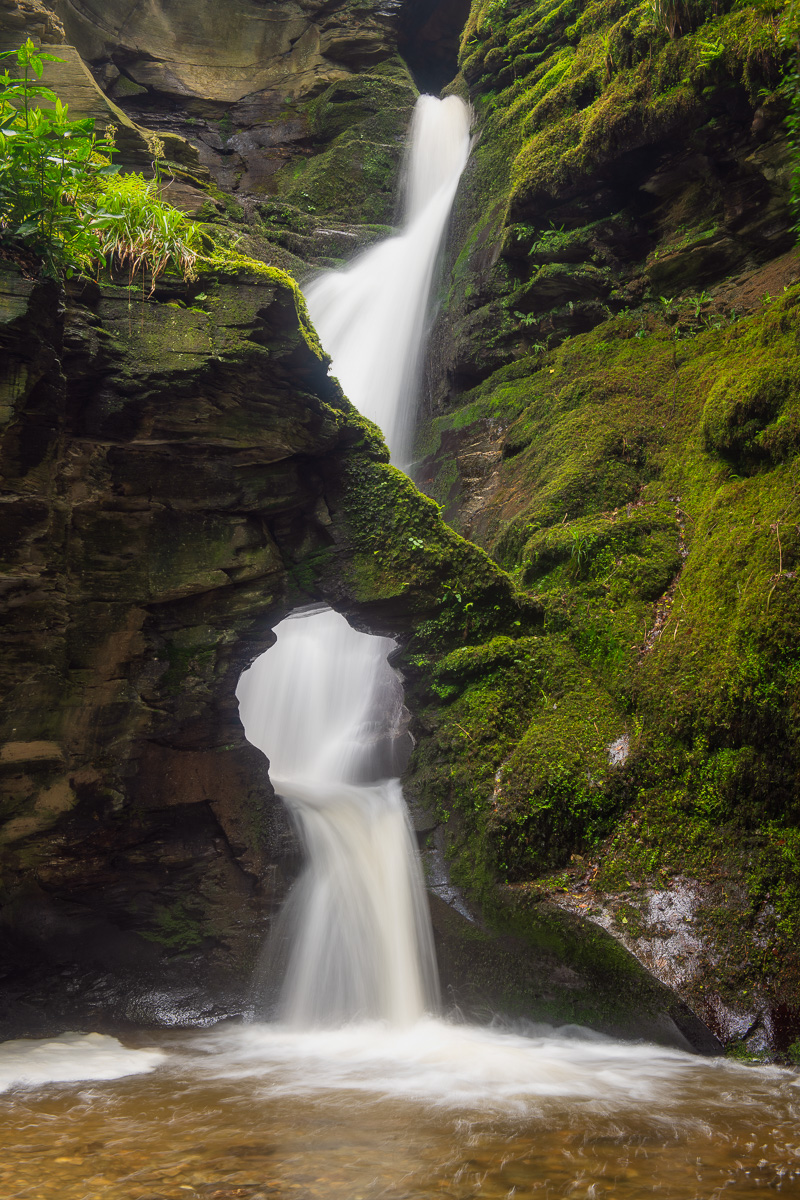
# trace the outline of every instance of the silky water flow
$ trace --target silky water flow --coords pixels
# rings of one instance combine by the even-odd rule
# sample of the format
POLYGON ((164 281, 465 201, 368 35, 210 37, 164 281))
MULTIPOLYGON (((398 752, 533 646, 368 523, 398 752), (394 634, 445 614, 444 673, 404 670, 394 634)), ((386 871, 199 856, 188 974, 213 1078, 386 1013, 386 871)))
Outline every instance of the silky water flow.
MULTIPOLYGON (((271 776, 301 831, 308 862, 279 920, 269 973, 286 950, 277 1021, 128 1035, 126 1042, 98 1033, 0 1043, 0 1196, 58 1200, 196 1200, 209 1196, 254 1200, 291 1195, 304 1200, 562 1200, 641 1200, 644 1195, 670 1200, 756 1200, 765 1195, 800 1196, 800 1089, 797 1074, 647 1045, 625 1044, 581 1028, 511 1030, 454 1024, 435 1017, 434 963, 425 899, 393 758, 402 719, 402 691, 386 660, 390 642, 358 633, 329 609, 297 614, 279 627, 277 644, 241 679, 240 700, 248 738, 269 756, 271 776)), ((311 313, 347 395, 386 430, 397 463, 408 462, 415 382, 435 257, 469 147, 469 112, 460 101, 422 98, 416 112, 406 188, 407 218, 402 232, 308 289, 311 313)))
MULTIPOLYGON (((382 1019, 393 1025, 409 1025, 437 1005, 436 969, 428 911, 414 839, 398 780, 392 776, 392 749, 398 739, 402 698, 399 685, 386 661, 392 642, 356 632, 336 612, 324 610, 294 615, 277 627, 277 643, 241 678, 238 693, 246 736, 269 757, 272 782, 292 813, 304 846, 307 863, 278 921, 268 951, 257 1005, 271 1006, 270 981, 278 972, 286 975, 276 1011, 283 1020, 300 1027, 336 1026, 353 1019, 382 1019)), ((405 183, 406 216, 402 232, 367 251, 346 270, 325 275, 307 288, 307 304, 323 345, 333 358, 331 369, 356 407, 382 427, 395 462, 408 462, 415 393, 429 297, 438 252, 470 146, 470 110, 460 99, 421 98, 414 113, 405 183)))

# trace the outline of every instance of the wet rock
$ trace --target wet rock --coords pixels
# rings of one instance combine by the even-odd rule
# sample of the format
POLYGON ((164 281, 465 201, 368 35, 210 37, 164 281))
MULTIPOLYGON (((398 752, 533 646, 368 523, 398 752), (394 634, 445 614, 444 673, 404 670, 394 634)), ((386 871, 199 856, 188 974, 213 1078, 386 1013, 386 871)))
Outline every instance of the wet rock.
MULTIPOLYGON (((10 267, 0 273, 3 505, 5 562, 0 600, 4 707, 0 716, 0 838, 8 988, 51 995, 53 966, 72 970, 72 1012, 90 984, 125 1021, 132 972, 181 994, 201 958, 210 981, 201 998, 176 1000, 184 1022, 214 1010, 214 995, 244 995, 264 932, 298 866, 295 839, 269 782, 266 759, 244 740, 234 691, 242 670, 274 641, 273 626, 298 603, 328 598, 366 630, 406 634, 440 607, 443 577, 492 596, 500 611, 516 604, 505 573, 446 528, 437 509, 387 463, 383 440, 346 402, 309 327, 293 280, 266 266, 239 277, 209 275, 189 285, 162 280, 151 296, 111 284, 35 282, 10 267), (409 520, 420 535, 412 548, 407 540, 409 520), (386 506, 378 524, 370 504, 386 506)), ((169 1002, 142 999, 135 1011, 155 1020, 169 1002)))
POLYGON ((492 922, 475 924, 435 894, 431 906, 445 1002, 467 1016, 484 1020, 494 1017, 533 1020, 555 1025, 580 1024, 618 1037, 640 1039, 710 1055, 721 1053, 720 1043, 695 1014, 605 933, 593 938, 585 929, 548 904, 538 904, 509 921, 509 910, 496 909, 492 922))

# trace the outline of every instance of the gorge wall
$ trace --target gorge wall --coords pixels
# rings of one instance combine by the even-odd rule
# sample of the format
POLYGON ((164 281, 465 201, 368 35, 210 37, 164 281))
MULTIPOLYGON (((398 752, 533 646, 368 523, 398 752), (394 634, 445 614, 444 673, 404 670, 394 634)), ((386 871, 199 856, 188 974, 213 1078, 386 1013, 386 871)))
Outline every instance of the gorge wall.
POLYGON ((476 105, 479 139, 457 213, 428 373, 428 419, 420 437, 418 478, 458 529, 488 549, 545 609, 543 637, 498 642, 418 661, 416 708, 423 731, 411 787, 443 810, 456 876, 507 924, 525 925, 548 899, 605 927, 683 995, 725 1041, 743 1052, 797 1048, 799 884, 798 831, 798 311, 800 273, 788 193, 794 166, 783 123, 788 101, 780 86, 790 44, 785 6, 487 3, 475 3, 462 42, 459 87, 476 105))
POLYGON ((3 903, 7 1011, 41 1012, 54 998, 78 1020, 204 1020, 239 1009, 262 931, 293 873, 293 844, 256 753, 243 742, 233 693, 240 670, 270 642, 272 625, 300 601, 325 597, 362 627, 398 636, 417 746, 406 779, 422 840, 435 844, 483 925, 469 925, 434 899, 444 977, 462 1004, 630 1030, 632 1009, 709 1047, 690 1014, 635 963, 675 990, 727 1046, 744 1053, 788 1053, 799 1037, 800 837, 798 823, 798 270, 789 200, 792 165, 784 129, 785 5, 687 6, 673 29, 646 3, 384 2, 212 6, 20 0, 0 10, 3 49, 31 35, 60 49, 53 82, 75 109, 118 124, 124 163, 146 169, 150 128, 167 143, 166 196, 252 261, 240 274, 210 272, 191 285, 163 281, 150 297, 110 279, 61 289, 4 258, 4 606, 3 903), (447 517, 386 465, 381 444, 332 383, 291 279, 340 262, 384 232, 395 216, 403 138, 418 87, 447 84, 476 107, 476 146, 454 217, 426 375, 416 479, 447 517))

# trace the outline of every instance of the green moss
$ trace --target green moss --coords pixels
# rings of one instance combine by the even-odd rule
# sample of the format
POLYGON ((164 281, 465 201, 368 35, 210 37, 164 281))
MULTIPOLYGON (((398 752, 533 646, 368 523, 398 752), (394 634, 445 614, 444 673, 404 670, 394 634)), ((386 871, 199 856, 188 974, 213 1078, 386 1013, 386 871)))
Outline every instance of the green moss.
POLYGON ((141 933, 142 937, 172 951, 186 952, 204 943, 207 937, 204 922, 193 912, 190 902, 178 900, 171 904, 157 907, 152 919, 152 928, 141 933))
POLYGON ((487 19, 487 6, 475 3, 462 45, 462 65, 467 78, 491 99, 488 120, 517 148, 513 169, 514 197, 553 194, 567 180, 571 185, 595 170, 624 144, 658 133, 664 135, 702 111, 704 88, 742 85, 754 102, 759 88, 776 86, 783 55, 774 14, 782 10, 783 4, 742 6, 727 14, 693 5, 694 31, 672 40, 653 24, 649 6, 632 2, 595 3, 585 9, 551 0, 542 0, 522 10, 511 4, 487 19))
POLYGON ((350 558, 344 572, 356 600, 403 598, 410 611, 431 613, 429 626, 418 625, 417 639, 446 640, 465 635, 474 624, 485 630, 514 616, 521 621, 525 598, 517 597, 506 574, 482 551, 459 536, 445 524, 438 504, 421 494, 407 476, 389 464, 351 456, 342 464, 341 491, 337 498, 342 526, 346 531, 350 558))
POLYGON ((283 198, 307 213, 319 212, 362 222, 383 222, 393 219, 403 136, 408 125, 417 92, 410 76, 399 60, 393 64, 384 64, 384 68, 333 83, 312 101, 308 109, 310 132, 319 152, 307 159, 295 159, 270 181, 283 198))
POLYGON ((791 354, 765 364, 754 358, 748 345, 739 357, 730 363, 729 370, 718 378, 710 390, 703 414, 703 432, 707 448, 718 451, 728 457, 742 469, 746 469, 768 456, 780 460, 790 457, 800 446, 796 439, 800 409, 800 372, 791 354))
POLYGON ((740 1062, 763 1062, 768 1058, 765 1052, 753 1052, 743 1041, 734 1041, 726 1047, 725 1053, 727 1057, 740 1062))
MULTIPOLYGON (((481 527, 485 545, 532 593, 545 612, 544 628, 536 637, 504 636, 408 664, 409 696, 419 721, 408 789, 438 807, 446 820, 454 878, 483 903, 504 878, 521 887, 549 887, 553 868, 572 872, 570 857, 588 852, 597 867, 595 890, 616 893, 688 875, 708 889, 698 916, 710 953, 702 984, 736 1006, 751 992, 790 1005, 800 983, 800 902, 798 853, 800 744, 800 473, 790 436, 777 454, 764 447, 765 432, 793 426, 800 289, 794 286, 745 319, 713 326, 693 316, 668 324, 672 310, 616 317, 546 355, 523 359, 499 371, 466 396, 463 408, 434 422, 426 449, 449 454, 460 429, 475 435, 491 413, 499 413, 508 432, 481 527), (611 766, 605 748, 626 731, 631 754, 623 766, 611 766)), ((634 903, 618 911, 627 935, 635 936, 642 919, 634 903)))

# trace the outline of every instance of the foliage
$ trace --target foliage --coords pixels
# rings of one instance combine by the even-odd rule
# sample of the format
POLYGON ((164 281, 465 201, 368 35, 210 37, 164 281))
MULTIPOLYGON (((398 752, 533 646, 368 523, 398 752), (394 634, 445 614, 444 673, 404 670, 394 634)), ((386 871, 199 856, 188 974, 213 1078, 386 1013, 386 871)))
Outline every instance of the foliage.
POLYGON ((16 75, 5 72, 0 79, 0 235, 42 258, 50 273, 61 267, 86 269, 99 253, 99 239, 93 224, 93 188, 114 169, 111 165, 112 140, 95 136, 93 119, 70 120, 67 108, 50 89, 34 81, 42 77, 45 62, 58 61, 51 55, 38 53, 30 39, 17 50, 1 56, 15 59, 16 75), (50 102, 52 109, 43 110, 38 101, 50 102))
POLYGON ((140 173, 109 176, 104 182, 98 196, 99 207, 93 217, 93 226, 100 233, 100 249, 103 257, 127 269, 131 279, 140 270, 150 271, 154 280, 172 263, 187 279, 195 278, 195 266, 201 247, 201 237, 197 228, 179 211, 160 198, 157 180, 146 180, 140 173))
POLYGON ((192 279, 202 240, 198 229, 188 218, 161 198, 159 162, 164 148, 155 135, 150 140, 156 178, 148 181, 140 174, 122 175, 113 163, 113 129, 98 137, 93 119, 70 120, 68 109, 51 89, 39 83, 47 62, 60 61, 51 55, 39 53, 30 39, 18 49, 1 56, 15 60, 16 75, 4 72, 0 84, 0 239, 41 259, 46 273, 87 271, 104 263, 125 268, 131 280, 138 272, 150 271, 153 281, 170 266, 192 279))
POLYGON ((534 891, 552 889, 545 872, 564 869, 575 882, 596 866, 594 894, 664 886, 678 874, 700 880, 707 898, 702 935, 719 964, 702 977, 733 1003, 755 986, 783 1004, 800 980, 800 845, 797 773, 800 760, 800 609, 797 605, 800 555, 800 429, 796 350, 800 319, 800 287, 788 285, 779 296, 730 321, 705 291, 653 298, 644 311, 620 314, 552 351, 507 365, 463 397, 463 407, 435 421, 442 454, 451 453, 457 430, 468 445, 483 424, 499 419, 505 432, 502 459, 494 466, 492 504, 483 517, 482 543, 535 594, 546 615, 541 635, 522 637, 499 625, 495 640, 428 660, 423 677, 408 669, 420 734, 408 789, 451 816, 446 826, 454 876, 483 903, 499 879, 534 891), (607 750, 624 732, 629 738, 628 760, 614 766, 607 750))
POLYGON ((791 190, 793 211, 795 219, 795 231, 800 233, 800 11, 797 0, 792 0, 782 22, 780 35, 782 44, 789 57, 788 65, 781 85, 781 90, 788 104, 786 123, 789 142, 793 152, 791 168, 791 190))
POLYGON ((666 31, 672 39, 689 32, 692 28, 694 15, 693 11, 697 6, 686 0, 647 0, 645 7, 646 18, 657 32, 666 31))

